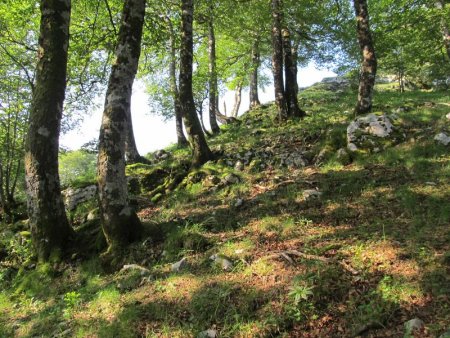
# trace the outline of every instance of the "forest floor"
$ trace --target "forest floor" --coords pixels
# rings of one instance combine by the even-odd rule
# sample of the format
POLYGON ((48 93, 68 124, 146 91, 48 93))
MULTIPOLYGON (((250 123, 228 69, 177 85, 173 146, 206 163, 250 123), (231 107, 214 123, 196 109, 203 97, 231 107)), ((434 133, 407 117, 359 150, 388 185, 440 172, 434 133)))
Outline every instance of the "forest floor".
MULTIPOLYGON (((450 148, 436 143, 433 138, 437 133, 450 128, 450 101, 448 92, 407 92, 402 94, 380 85, 375 95, 374 112, 396 112, 402 122, 405 139, 398 144, 377 152, 359 152, 348 165, 337 160, 337 150, 346 146, 346 128, 353 118, 351 112, 355 99, 355 90, 329 91, 323 83, 300 92, 301 104, 308 112, 306 119, 279 124, 275 120, 274 106, 266 106, 243 115, 239 124, 223 126, 221 134, 208 141, 221 156, 188 176, 179 187, 150 201, 148 191, 135 196, 146 231, 144 240, 131 246, 123 263, 140 265, 114 273, 104 272, 97 254, 85 259, 75 255, 70 262, 36 267, 28 261, 19 271, 3 266, 0 270, 0 337, 206 337, 216 334, 221 337, 404 337, 404 323, 418 317, 425 325, 416 332, 416 337, 438 337, 450 329, 450 148), (306 166, 283 165, 288 156, 300 153, 304 156, 306 166), (184 258, 187 264, 178 271, 173 271, 172 264, 184 258), (214 263, 211 257, 216 254, 220 257, 214 263)), ((28 236, 23 232, 9 238, 9 259, 18 261, 29 256, 28 236)), ((188 150, 171 148, 170 157, 158 165, 167 172, 189 156, 188 150)), ((154 169, 144 165, 133 165, 127 171, 138 177, 154 169)))

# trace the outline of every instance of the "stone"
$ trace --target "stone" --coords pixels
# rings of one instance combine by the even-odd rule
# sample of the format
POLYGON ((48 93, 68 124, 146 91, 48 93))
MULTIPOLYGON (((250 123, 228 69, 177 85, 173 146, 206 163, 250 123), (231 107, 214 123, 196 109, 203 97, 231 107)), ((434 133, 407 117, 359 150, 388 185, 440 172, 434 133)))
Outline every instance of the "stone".
POLYGON ((352 152, 353 152, 359 149, 367 149, 372 150, 377 147, 381 149, 385 147, 381 146, 386 143, 398 143, 402 136, 398 132, 394 133, 397 130, 393 123, 394 119, 384 114, 383 115, 370 114, 357 118, 348 125, 347 130, 347 149, 352 152))
POLYGON ((450 142, 450 137, 444 133, 438 133, 434 138, 434 140, 443 145, 447 146, 450 142))
POLYGON ((234 166, 234 169, 238 171, 242 171, 244 169, 244 165, 239 159, 239 162, 238 160, 234 166))
POLYGON ((220 184, 220 178, 214 175, 209 175, 203 180, 202 185, 205 187, 214 187, 220 184))
POLYGON ((340 164, 341 163, 343 165, 347 165, 351 163, 352 161, 351 157, 348 151, 344 148, 340 148, 337 152, 336 158, 340 164))
POLYGON ((197 337, 198 338, 214 338, 218 337, 218 334, 216 330, 212 329, 208 329, 208 330, 203 331, 198 334, 197 337))
POLYGON ((424 327, 424 323, 421 319, 417 318, 414 318, 404 323, 405 332, 405 336, 409 336, 413 335, 414 331, 421 331, 424 327))
POLYGON ((210 260, 211 260, 217 265, 221 266, 223 270, 228 271, 232 269, 233 267, 233 263, 228 259, 217 254, 213 254, 215 255, 210 256, 210 260))
POLYGON ((450 113, 446 114, 446 119, 449 120, 450 120, 450 113))
POLYGON ((70 188, 63 191, 62 192, 64 203, 67 210, 71 211, 75 210, 78 205, 87 201, 93 198, 97 195, 97 185, 90 185, 83 188, 76 189, 70 188))
POLYGON ((133 271, 139 271, 140 275, 143 276, 147 276, 150 274, 150 270, 146 268, 136 264, 127 264, 129 265, 124 265, 120 271, 120 272, 133 271))
POLYGON ((178 272, 183 269, 187 267, 187 258, 185 257, 179 261, 171 265, 171 271, 174 272, 178 272))
POLYGON ((319 191, 314 189, 303 190, 303 198, 306 200, 317 199, 321 197, 322 193, 322 192, 319 191))
POLYGON ((159 150, 154 153, 154 158, 159 161, 165 160, 169 158, 171 155, 170 153, 164 150, 159 150))
POLYGON ((236 208, 237 208, 243 205, 243 199, 238 198, 235 202, 234 205, 236 208))
POLYGON ((224 179, 225 183, 232 184, 234 184, 239 183, 240 179, 237 175, 233 174, 228 174, 224 179))

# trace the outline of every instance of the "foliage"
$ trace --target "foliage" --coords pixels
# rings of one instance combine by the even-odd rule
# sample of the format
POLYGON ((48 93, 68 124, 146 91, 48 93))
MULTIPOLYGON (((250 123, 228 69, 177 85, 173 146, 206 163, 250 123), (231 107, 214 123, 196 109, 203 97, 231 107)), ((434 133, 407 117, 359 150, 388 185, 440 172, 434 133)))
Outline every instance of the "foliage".
POLYGON ((59 157, 60 173, 61 185, 64 187, 82 187, 90 184, 94 184, 96 180, 96 171, 97 155, 94 153, 82 150, 77 150, 75 151, 69 151, 61 153, 59 157))

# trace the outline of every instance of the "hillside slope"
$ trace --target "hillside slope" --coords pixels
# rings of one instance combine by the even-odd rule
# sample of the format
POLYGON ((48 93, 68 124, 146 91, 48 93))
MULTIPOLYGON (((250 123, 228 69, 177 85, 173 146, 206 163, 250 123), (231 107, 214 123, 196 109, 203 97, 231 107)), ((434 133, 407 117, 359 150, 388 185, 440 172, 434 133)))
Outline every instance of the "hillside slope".
MULTIPOLYGON (((221 134, 209 141, 219 158, 192 172, 187 172, 188 151, 173 149, 158 153, 155 165, 135 165, 127 168, 133 197, 146 228, 146 237, 128 249, 121 272, 110 274, 104 271, 96 254, 88 258, 74 255, 72 263, 37 267, 26 262, 30 252, 13 252, 14 241, 26 243, 27 234, 8 235, 9 256, 4 261, 26 264, 18 271, 4 262, 1 269, 0 336, 33 337, 247 337, 399 337, 405 334, 405 322, 417 317, 424 323, 415 333, 417 337, 438 337, 450 328, 450 203, 450 148, 433 140, 436 134, 450 131, 448 92, 408 92, 401 95, 380 86, 375 97, 374 112, 395 113, 401 140, 343 156, 341 149, 347 146, 346 130, 353 117, 354 92, 349 89, 320 84, 302 91, 300 103, 309 113, 304 120, 277 124, 273 106, 266 106, 243 115, 239 124, 223 126, 221 134)), ((87 223, 76 229, 96 228, 96 222, 87 223)))

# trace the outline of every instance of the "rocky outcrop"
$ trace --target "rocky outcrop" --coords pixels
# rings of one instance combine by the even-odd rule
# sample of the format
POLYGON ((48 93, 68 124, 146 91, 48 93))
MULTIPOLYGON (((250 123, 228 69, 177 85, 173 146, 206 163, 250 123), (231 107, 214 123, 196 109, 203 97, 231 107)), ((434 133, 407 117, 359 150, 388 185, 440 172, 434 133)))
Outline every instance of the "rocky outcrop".
POLYGON ((83 188, 75 189, 73 188, 69 188, 61 192, 63 196, 65 206, 67 210, 71 211, 75 210, 78 205, 87 201, 97 196, 97 185, 90 185, 83 188))

